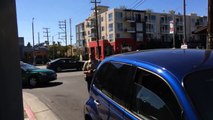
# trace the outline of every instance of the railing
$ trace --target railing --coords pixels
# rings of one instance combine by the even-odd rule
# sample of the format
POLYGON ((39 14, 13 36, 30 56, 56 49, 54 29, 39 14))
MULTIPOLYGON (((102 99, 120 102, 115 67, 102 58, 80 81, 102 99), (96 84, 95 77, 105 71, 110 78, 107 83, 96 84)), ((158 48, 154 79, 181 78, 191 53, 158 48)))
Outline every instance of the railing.
POLYGON ((125 31, 127 32, 131 32, 131 33, 136 31, 135 28, 126 28, 125 31))

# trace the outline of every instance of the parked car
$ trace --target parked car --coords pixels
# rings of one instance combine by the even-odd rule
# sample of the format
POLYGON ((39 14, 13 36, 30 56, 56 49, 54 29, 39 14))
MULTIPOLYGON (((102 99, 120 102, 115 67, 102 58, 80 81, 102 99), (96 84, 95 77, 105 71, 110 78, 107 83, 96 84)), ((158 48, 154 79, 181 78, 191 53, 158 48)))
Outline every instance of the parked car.
POLYGON ((59 72, 63 70, 69 70, 71 69, 82 70, 82 68, 84 64, 84 62, 76 60, 69 58, 59 58, 54 60, 53 60, 47 63, 47 68, 50 69, 54 70, 55 71, 59 72))
POLYGON ((53 70, 47 69, 41 69, 29 64, 22 62, 20 62, 21 71, 22 75, 23 84, 27 84, 31 86, 31 87, 35 87, 38 83, 47 83, 49 82, 57 79, 57 75, 53 70))
POLYGON ((213 93, 212 95, 213 87, 213 55, 212 51, 205 50, 181 49, 168 49, 164 50, 152 50, 129 53, 113 56, 105 59, 98 67, 93 79, 90 89, 90 93, 88 101, 86 102, 84 112, 86 120, 127 120, 137 120, 141 119, 146 120, 196 120, 200 119, 207 120, 213 120, 212 107, 213 109, 213 93))

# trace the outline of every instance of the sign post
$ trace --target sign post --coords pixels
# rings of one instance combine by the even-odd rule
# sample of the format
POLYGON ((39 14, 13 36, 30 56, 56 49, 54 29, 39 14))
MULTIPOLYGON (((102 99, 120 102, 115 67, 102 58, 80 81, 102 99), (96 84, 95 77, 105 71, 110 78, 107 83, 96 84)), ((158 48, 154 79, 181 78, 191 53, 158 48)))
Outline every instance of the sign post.
POLYGON ((173 48, 175 48, 175 33, 174 20, 174 16, 173 15, 173 20, 171 21, 170 22, 170 34, 174 35, 173 36, 173 48))

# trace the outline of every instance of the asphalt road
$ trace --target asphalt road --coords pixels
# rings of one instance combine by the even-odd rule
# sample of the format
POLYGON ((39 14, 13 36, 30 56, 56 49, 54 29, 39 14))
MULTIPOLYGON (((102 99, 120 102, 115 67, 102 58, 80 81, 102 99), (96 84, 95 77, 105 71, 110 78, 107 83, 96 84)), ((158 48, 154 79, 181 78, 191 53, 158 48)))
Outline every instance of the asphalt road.
POLYGON ((23 89, 24 91, 32 94, 36 96, 45 104, 62 120, 84 120, 83 113, 83 107, 88 97, 87 87, 86 83, 84 79, 84 76, 82 71, 70 71, 72 72, 67 72, 57 73, 58 77, 58 79, 57 80, 52 82, 47 85, 40 85, 37 87, 32 89, 28 88, 27 87, 23 89))

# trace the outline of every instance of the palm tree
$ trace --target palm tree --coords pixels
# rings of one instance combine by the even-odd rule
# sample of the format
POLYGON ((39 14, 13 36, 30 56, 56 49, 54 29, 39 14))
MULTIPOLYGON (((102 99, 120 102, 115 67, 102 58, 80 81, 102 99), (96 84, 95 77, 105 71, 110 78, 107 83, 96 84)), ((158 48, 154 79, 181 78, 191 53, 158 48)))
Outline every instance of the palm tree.
POLYGON ((175 11, 174 10, 170 10, 169 12, 171 15, 175 15, 175 11))

